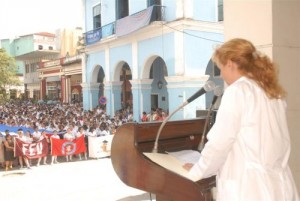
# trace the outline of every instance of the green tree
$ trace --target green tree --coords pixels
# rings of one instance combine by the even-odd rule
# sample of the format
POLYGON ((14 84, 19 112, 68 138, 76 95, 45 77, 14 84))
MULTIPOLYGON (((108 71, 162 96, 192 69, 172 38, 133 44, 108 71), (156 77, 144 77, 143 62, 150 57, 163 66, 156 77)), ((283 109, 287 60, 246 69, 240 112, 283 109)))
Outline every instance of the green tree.
POLYGON ((2 89, 2 90, 6 88, 8 86, 16 85, 20 85, 21 83, 17 75, 17 69, 15 61, 15 59, 7 54, 5 50, 3 48, 1 49, 0 50, 0 90, 2 89))

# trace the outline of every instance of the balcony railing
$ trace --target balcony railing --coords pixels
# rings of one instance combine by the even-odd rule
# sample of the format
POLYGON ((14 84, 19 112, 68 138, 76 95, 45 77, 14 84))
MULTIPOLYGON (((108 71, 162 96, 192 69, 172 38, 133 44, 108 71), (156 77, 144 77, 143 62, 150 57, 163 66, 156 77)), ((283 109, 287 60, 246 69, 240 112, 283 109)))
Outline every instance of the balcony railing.
POLYGON ((151 22, 156 21, 163 21, 165 20, 164 9, 165 11, 164 6, 156 5, 152 5, 154 6, 149 7, 146 9, 129 16, 127 16, 118 20, 114 22, 101 27, 94 30, 89 31, 84 34, 85 38, 85 44, 88 45, 94 44, 102 39, 115 34, 118 36, 121 36, 129 34, 141 28, 150 24, 151 22))
POLYGON ((150 22, 157 21, 165 21, 165 6, 157 5, 153 5, 153 9, 152 13, 151 20, 150 22))
POLYGON ((111 23, 101 27, 94 30, 89 31, 84 34, 85 38, 85 43, 86 45, 90 45, 95 43, 102 39, 112 35, 115 34, 115 22, 114 22, 112 23, 111 23))

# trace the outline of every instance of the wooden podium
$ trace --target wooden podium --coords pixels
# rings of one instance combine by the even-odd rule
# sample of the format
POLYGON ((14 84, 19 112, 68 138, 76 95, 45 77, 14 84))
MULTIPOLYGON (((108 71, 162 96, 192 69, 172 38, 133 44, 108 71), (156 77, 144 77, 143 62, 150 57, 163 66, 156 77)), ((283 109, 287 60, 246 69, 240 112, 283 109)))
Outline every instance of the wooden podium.
MULTIPOLYGON (((211 189, 215 186, 215 176, 195 182, 192 181, 155 163, 146 157, 142 152, 151 152, 153 148, 157 132, 162 122, 152 122, 150 123, 127 123, 118 128, 112 142, 111 153, 111 159, 113 167, 116 173, 123 182, 129 186, 148 192, 155 194, 157 201, 213 201, 211 189)), ((160 153, 192 149, 196 150, 200 141, 205 121, 205 119, 191 119, 193 120, 173 121, 168 122, 163 129, 160 136, 158 149, 160 153)))

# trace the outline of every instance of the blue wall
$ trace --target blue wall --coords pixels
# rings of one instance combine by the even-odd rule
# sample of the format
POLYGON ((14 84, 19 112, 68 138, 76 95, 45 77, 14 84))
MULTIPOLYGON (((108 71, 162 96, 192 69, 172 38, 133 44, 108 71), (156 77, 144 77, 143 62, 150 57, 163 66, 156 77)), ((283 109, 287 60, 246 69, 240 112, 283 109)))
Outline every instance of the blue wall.
POLYGON ((174 57, 175 48, 174 45, 174 33, 168 33, 170 34, 165 34, 162 38, 162 36, 158 37, 150 38, 143 41, 139 42, 138 49, 139 49, 138 56, 138 61, 139 61, 138 65, 140 69, 139 70, 139 74, 141 71, 141 69, 148 58, 154 55, 160 56, 165 62, 168 70, 168 75, 175 75, 174 62, 175 64, 174 57))
POLYGON ((116 19, 116 7, 115 0, 102 0, 102 6, 101 4, 102 13, 101 18, 102 22, 102 26, 109 24, 115 21, 116 19))
POLYGON ((221 34, 210 32, 200 32, 188 30, 185 30, 186 33, 189 33, 184 35, 184 55, 186 68, 185 73, 187 75, 204 75, 205 73, 205 69, 214 51, 214 47, 219 44, 221 44, 224 39, 224 38, 223 34, 221 34), (190 34, 192 35, 187 35, 190 34))
MULTIPOLYGON (((94 68, 98 65, 102 66, 105 70, 105 55, 104 51, 100 51, 102 52, 97 52, 89 54, 89 56, 87 62, 87 69, 86 73, 87 77, 86 76, 87 82, 91 82, 91 79, 94 72, 94 68)), ((96 73, 98 73, 97 71, 96 73)))
POLYGON ((138 0, 140 1, 134 0, 129 0, 129 15, 131 15, 147 8, 147 0, 138 0))
POLYGON ((14 40, 14 50, 15 56, 23 55, 24 54, 34 51, 34 46, 33 35, 28 35, 30 36, 25 36, 14 40))
MULTIPOLYGON (((104 69, 104 64, 105 62, 104 57, 104 53, 103 51, 101 52, 90 53, 88 56, 86 64, 87 69, 86 70, 86 83, 91 83, 92 77, 94 73, 98 73, 98 71, 96 72, 94 72, 94 68, 98 65, 102 66, 104 69)), ((96 89, 91 90, 89 85, 85 87, 84 86, 82 90, 83 92, 83 107, 86 111, 87 110, 93 109, 93 107, 96 107, 98 103, 98 91, 94 90, 96 89), (91 106, 92 104, 92 108, 91 106)))
MULTIPOLYGON (((3 39, 5 40, 1 40, 1 46, 0 48, 4 48, 8 55, 12 57, 15 57, 15 43, 10 41, 9 39, 3 39)), ((17 73, 20 74, 24 74, 25 71, 24 62, 20 61, 16 61, 17 73)))
MULTIPOLYGON (((130 38, 128 44, 117 46, 109 49, 109 66, 105 66, 105 53, 103 50, 90 54, 87 64, 87 82, 91 82, 91 77, 93 73, 98 73, 93 70, 96 65, 102 66, 105 72, 109 71, 109 75, 105 75, 107 81, 118 81, 122 63, 126 62, 129 66, 132 72, 134 83, 132 87, 134 110, 134 119, 138 121, 143 110, 149 108, 151 94, 158 94, 159 106, 170 112, 174 111, 181 104, 198 90, 205 84, 205 80, 198 80, 198 77, 202 79, 206 76, 209 61, 216 45, 222 43, 224 37, 222 33, 218 33, 205 31, 184 30, 183 43, 183 60, 184 74, 176 75, 175 62, 175 47, 176 41, 175 31, 153 36, 146 39, 137 41, 137 61, 133 61, 132 53, 133 51, 131 42, 132 38, 130 38), (157 89, 157 80, 158 72, 154 71, 154 79, 152 83, 145 82, 141 86, 138 80, 149 79, 149 62, 158 57, 162 58, 166 65, 168 74, 168 78, 161 81, 166 81, 162 89, 157 89), (137 62, 137 67, 132 66, 134 62, 137 62), (194 78, 190 80, 185 78, 186 76, 194 78), (161 102, 163 96, 167 99, 161 102), (172 80, 168 84, 168 80, 172 80)), ((188 2, 193 3, 193 20, 212 22, 216 22, 217 0, 192 0, 188 2)), ((173 119, 192 118, 196 116, 196 109, 206 109, 207 97, 213 97, 212 92, 197 99, 174 115, 173 119)), ((108 99, 109 104, 107 110, 113 116, 114 110, 118 109, 120 100, 120 86, 116 85, 112 86, 106 82, 105 91, 105 95, 108 99), (114 98, 114 103, 109 102, 114 98)), ((102 26, 115 22, 115 10, 116 6, 114 0, 102 0, 102 26)), ((166 21, 172 21, 176 20, 176 11, 184 8, 177 8, 177 0, 162 0, 163 6, 165 6, 165 12, 166 21)), ((129 0, 129 16, 147 8, 147 0, 129 0)), ((101 1, 97 0, 87 0, 86 16, 87 30, 93 30, 92 6, 96 5, 101 1)), ((87 100, 91 95, 84 91, 84 96, 87 100)), ((112 40, 118 41, 118 37, 112 40)), ((96 91, 91 90, 93 94, 96 91)))
POLYGON ((217 1, 215 0, 194 0, 194 9, 193 11, 194 15, 194 19, 197 20, 213 22, 219 21, 216 19, 217 13, 216 15, 217 9, 217 1))
MULTIPOLYGON (((86 1, 85 13, 86 17, 85 15, 85 30, 88 31, 93 30, 93 7, 99 4, 100 4, 100 0, 86 0, 85 3, 86 1)), ((101 11, 104 12, 104 9, 101 11)), ((113 0, 112 2, 114 2, 113 0)))
POLYGON ((172 0, 162 0, 163 7, 164 5, 165 7, 165 20, 168 21, 172 21, 176 19, 176 1, 172 0))
MULTIPOLYGON (((115 71, 117 70, 116 68, 119 63, 123 61, 127 63, 132 71, 133 71, 132 66, 132 48, 130 44, 128 44, 126 45, 110 49, 110 77, 112 81, 115 74, 115 73, 120 73, 115 71)), ((117 80, 113 80, 115 81, 119 81, 119 77, 117 80)))

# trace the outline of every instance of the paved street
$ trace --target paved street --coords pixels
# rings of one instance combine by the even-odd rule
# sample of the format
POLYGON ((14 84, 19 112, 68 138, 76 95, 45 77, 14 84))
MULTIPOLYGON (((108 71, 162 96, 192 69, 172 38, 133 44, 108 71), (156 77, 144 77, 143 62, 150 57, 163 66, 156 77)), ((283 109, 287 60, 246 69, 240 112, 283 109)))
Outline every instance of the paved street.
MULTIPOLYGON (((0 175, 0 200, 3 201, 146 201, 150 200, 150 194, 140 190, 129 187, 122 182, 115 173, 108 157, 103 159, 71 162, 64 162, 53 165, 43 165, 30 169, 14 170, 5 172, 1 168, 0 175)), ((155 200, 155 196, 151 195, 153 200, 155 200)))

